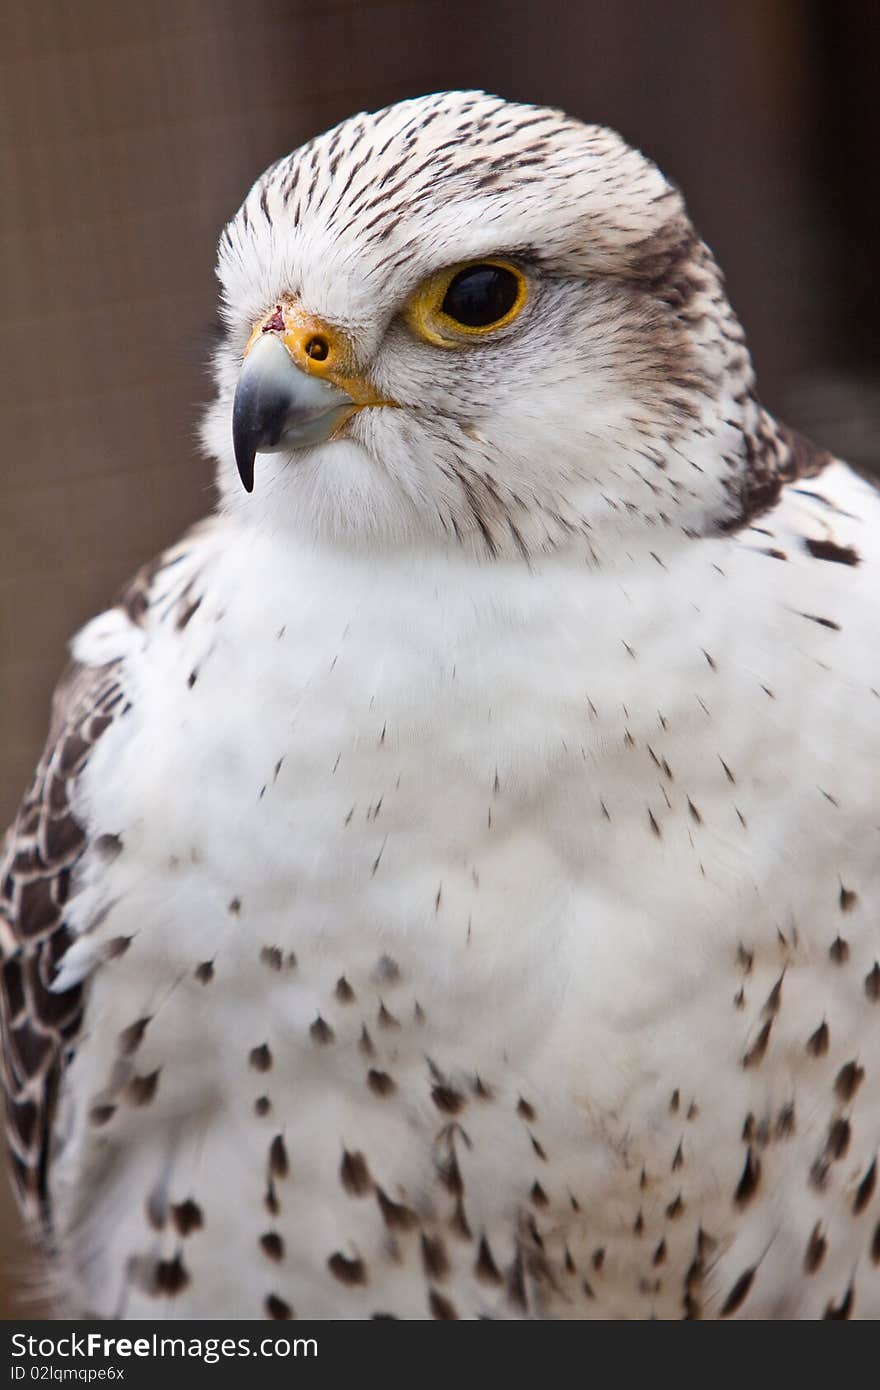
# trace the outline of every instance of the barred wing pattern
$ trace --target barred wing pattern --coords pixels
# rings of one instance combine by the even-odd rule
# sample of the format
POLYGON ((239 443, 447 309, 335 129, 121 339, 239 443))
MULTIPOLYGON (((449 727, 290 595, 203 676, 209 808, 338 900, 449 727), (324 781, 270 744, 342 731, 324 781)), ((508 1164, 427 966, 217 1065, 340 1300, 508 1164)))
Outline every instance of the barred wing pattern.
POLYGON ((73 664, 55 693, 49 738, 17 818, 7 836, 0 873, 0 1021, 8 1135, 13 1170, 26 1214, 47 1217, 47 1168, 53 1104, 68 1049, 78 1029, 82 1013, 81 985, 54 993, 51 988, 58 965, 72 941, 65 910, 74 871, 86 845, 86 833, 71 809, 76 783, 97 740, 126 709, 118 662, 96 669, 73 664))
MULTIPOLYGON (((74 939, 65 912, 76 868, 89 845, 86 831, 74 811, 77 783, 98 740, 115 721, 125 716, 131 707, 124 688, 124 658, 114 652, 105 664, 87 665, 74 661, 55 691, 48 740, 17 817, 6 837, 0 864, 0 1075, 5 1093, 8 1139, 17 1188, 26 1216, 50 1224, 48 1176, 54 1103, 83 1014, 83 985, 76 984, 59 992, 51 988, 63 957, 74 939)), ((132 636, 158 622, 170 621, 181 632, 200 601, 193 588, 205 538, 214 533, 212 523, 199 523, 176 544, 138 571, 117 599, 117 609, 132 636)))

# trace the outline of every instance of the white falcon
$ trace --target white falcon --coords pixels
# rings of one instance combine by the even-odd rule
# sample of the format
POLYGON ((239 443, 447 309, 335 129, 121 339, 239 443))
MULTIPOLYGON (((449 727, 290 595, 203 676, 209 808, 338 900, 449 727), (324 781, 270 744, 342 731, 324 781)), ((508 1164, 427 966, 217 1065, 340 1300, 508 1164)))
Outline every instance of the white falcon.
POLYGON ((478 93, 442 93, 353 117, 270 167, 222 235, 218 258, 226 330, 203 438, 218 461, 218 509, 76 636, 44 756, 6 845, 0 905, 5 1071, 13 1166, 50 1261, 59 1308, 75 1316, 300 1318, 880 1317, 880 819, 879 501, 871 485, 773 419, 759 404, 743 335, 677 189, 612 131, 478 93))

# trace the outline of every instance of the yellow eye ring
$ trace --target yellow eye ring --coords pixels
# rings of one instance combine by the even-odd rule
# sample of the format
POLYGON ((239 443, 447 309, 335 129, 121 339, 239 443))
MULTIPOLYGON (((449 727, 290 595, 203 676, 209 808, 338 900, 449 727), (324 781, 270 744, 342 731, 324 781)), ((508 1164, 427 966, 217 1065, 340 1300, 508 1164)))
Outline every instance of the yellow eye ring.
POLYGON ((404 310, 404 316, 411 329, 424 340, 441 347, 452 348, 465 346, 467 342, 499 331, 515 319, 525 305, 528 295, 527 279, 520 268, 505 259, 486 257, 476 261, 455 264, 429 276, 417 289, 404 310), (455 316, 451 310, 464 314, 471 322, 455 316))

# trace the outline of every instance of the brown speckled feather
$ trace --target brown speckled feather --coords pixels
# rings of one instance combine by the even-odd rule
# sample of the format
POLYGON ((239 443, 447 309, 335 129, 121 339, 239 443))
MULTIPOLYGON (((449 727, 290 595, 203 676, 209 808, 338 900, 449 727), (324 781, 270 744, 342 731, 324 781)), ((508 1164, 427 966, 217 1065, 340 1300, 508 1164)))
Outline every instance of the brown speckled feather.
MULTIPOLYGON (((76 869, 87 847, 87 835, 74 810, 77 785, 93 749, 108 727, 131 709, 123 688, 122 661, 89 667, 72 661, 53 695, 50 728, 44 750, 16 818, 5 838, 0 868, 0 1018, 2 1049, 0 1061, 12 1165, 19 1196, 26 1214, 49 1224, 48 1168, 55 1097, 81 1021, 83 988, 79 984, 57 992, 51 986, 72 938, 65 911, 76 869)), ((155 604, 181 629, 200 600, 192 590, 193 579, 178 584, 176 567, 211 526, 195 526, 180 542, 140 568, 118 596, 117 607, 135 629, 144 628, 155 604)))
POLYGON ((72 878, 85 846, 85 834, 72 809, 76 783, 98 738, 126 709, 117 662, 97 669, 72 664, 54 695, 51 726, 46 745, 17 817, 6 838, 0 875, 0 957, 3 963, 0 1008, 3 1042, 3 1080, 13 1171, 26 1213, 48 1219, 46 1175, 53 1104, 67 1049, 79 1028, 82 1013, 81 986, 54 993, 51 988, 57 968, 72 939, 64 915, 72 878))

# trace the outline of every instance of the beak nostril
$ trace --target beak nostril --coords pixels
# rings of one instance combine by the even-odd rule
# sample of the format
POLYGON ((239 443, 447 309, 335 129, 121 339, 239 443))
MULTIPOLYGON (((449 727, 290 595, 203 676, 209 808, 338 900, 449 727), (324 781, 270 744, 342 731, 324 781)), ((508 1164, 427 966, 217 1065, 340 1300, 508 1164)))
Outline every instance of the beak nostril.
MULTIPOLYGON (((242 482, 248 493, 253 489, 256 454, 282 451, 289 453, 301 448, 326 442, 357 408, 357 404, 347 391, 333 383, 325 372, 310 372, 303 360, 303 344, 296 342, 296 359, 283 338, 271 332, 257 337, 242 364, 233 402, 232 425, 234 455, 242 482)), ((332 356, 332 339, 325 334, 324 341, 328 356, 332 356)))
POLYGON ((305 343, 305 352, 307 357, 315 361, 324 361, 328 358, 330 349, 328 340, 323 335, 314 335, 305 343))

